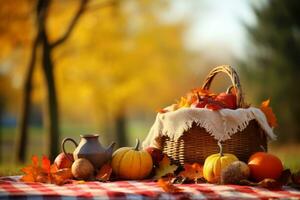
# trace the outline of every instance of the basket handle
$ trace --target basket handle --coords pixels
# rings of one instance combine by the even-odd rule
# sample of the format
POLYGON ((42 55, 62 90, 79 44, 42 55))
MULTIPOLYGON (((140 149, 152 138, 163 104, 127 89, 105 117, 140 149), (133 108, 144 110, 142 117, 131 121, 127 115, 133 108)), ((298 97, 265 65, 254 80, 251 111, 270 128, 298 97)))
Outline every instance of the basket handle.
POLYGON ((239 108, 243 108, 245 107, 244 98, 243 94, 242 89, 239 78, 235 70, 229 65, 222 65, 215 68, 211 71, 210 72, 206 78, 203 85, 202 84, 202 89, 209 90, 211 83, 216 75, 221 72, 222 72, 228 75, 229 76, 232 83, 233 89, 234 87, 236 91, 237 105, 239 108))

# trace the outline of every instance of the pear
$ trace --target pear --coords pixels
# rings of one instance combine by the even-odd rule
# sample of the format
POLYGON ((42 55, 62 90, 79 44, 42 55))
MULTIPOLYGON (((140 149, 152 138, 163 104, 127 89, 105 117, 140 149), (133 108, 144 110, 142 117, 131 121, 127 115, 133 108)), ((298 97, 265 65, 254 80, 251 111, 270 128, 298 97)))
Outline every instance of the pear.
POLYGON ((71 170, 72 174, 76 179, 83 180, 87 180, 91 178, 94 174, 94 168, 90 161, 84 158, 80 158, 80 159, 75 160, 73 164, 72 165, 71 170))

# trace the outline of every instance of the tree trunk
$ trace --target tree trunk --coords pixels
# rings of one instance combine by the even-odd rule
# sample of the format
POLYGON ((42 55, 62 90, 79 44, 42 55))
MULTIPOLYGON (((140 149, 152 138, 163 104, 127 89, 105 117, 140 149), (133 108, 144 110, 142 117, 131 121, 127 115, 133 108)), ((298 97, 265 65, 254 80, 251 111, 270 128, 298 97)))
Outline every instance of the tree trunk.
POLYGON ((31 105, 31 101, 32 81, 33 73, 35 64, 37 51, 39 42, 39 34, 37 34, 37 35, 33 43, 33 44, 30 61, 28 67, 25 79, 23 90, 22 104, 20 122, 19 133, 19 137, 17 143, 17 157, 18 161, 24 163, 26 158, 27 147, 28 135, 28 129, 30 113, 31 105))
POLYGON ((58 129, 59 123, 58 106, 57 99, 55 82, 54 75, 54 70, 53 72, 54 67, 51 55, 52 47, 51 49, 45 30, 42 35, 42 60, 43 70, 45 78, 45 81, 47 89, 47 113, 48 114, 44 115, 48 117, 45 119, 45 124, 48 131, 48 141, 47 139, 49 150, 49 157, 52 161, 59 152, 59 127, 58 129))
POLYGON ((2 136, 3 132, 2 130, 3 122, 2 122, 4 109, 2 108, 4 108, 4 104, 1 95, 0 97, 0 164, 2 163, 2 159, 3 153, 1 153, 5 150, 1 147, 3 147, 3 140, 2 136))
POLYGON ((115 120, 115 129, 117 137, 117 143, 120 147, 129 145, 128 144, 127 141, 127 120, 125 110, 121 109, 117 114, 115 120))

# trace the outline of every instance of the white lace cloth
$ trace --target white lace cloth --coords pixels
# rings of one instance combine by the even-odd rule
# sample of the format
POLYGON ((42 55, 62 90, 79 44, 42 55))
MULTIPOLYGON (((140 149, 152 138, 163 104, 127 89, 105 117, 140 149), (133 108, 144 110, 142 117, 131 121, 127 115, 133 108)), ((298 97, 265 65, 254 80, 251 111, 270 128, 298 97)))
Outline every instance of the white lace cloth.
POLYGON ((251 107, 246 109, 238 109, 234 110, 228 109, 222 109, 218 111, 214 111, 204 108, 181 108, 175 111, 171 111, 166 113, 158 113, 156 119, 146 138, 143 142, 143 147, 153 146, 155 147, 159 147, 159 145, 155 139, 162 136, 167 136, 171 139, 177 140, 182 134, 190 128, 194 122, 205 129, 210 134, 218 141, 225 141, 231 137, 234 133, 244 130, 248 125, 251 120, 255 119, 258 123, 264 132, 267 134, 268 138, 273 140, 276 139, 276 135, 274 134, 272 129, 269 125, 263 112, 257 108, 251 107))

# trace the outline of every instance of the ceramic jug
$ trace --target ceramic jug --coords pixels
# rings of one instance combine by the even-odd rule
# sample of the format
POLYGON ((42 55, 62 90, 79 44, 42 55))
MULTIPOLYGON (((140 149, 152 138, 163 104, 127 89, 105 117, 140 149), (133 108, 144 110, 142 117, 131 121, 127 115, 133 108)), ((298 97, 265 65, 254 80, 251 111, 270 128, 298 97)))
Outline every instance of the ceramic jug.
POLYGON ((84 158, 89 160, 93 165, 95 169, 99 169, 103 164, 110 160, 113 152, 113 148, 116 142, 112 142, 110 146, 107 149, 103 148, 98 139, 99 135, 97 134, 91 134, 89 135, 80 135, 81 139, 79 144, 77 144, 77 142, 71 138, 65 138, 62 142, 62 149, 66 156, 70 159, 65 149, 65 143, 69 141, 73 143, 76 147, 75 151, 73 153, 74 160, 81 158, 84 158))

